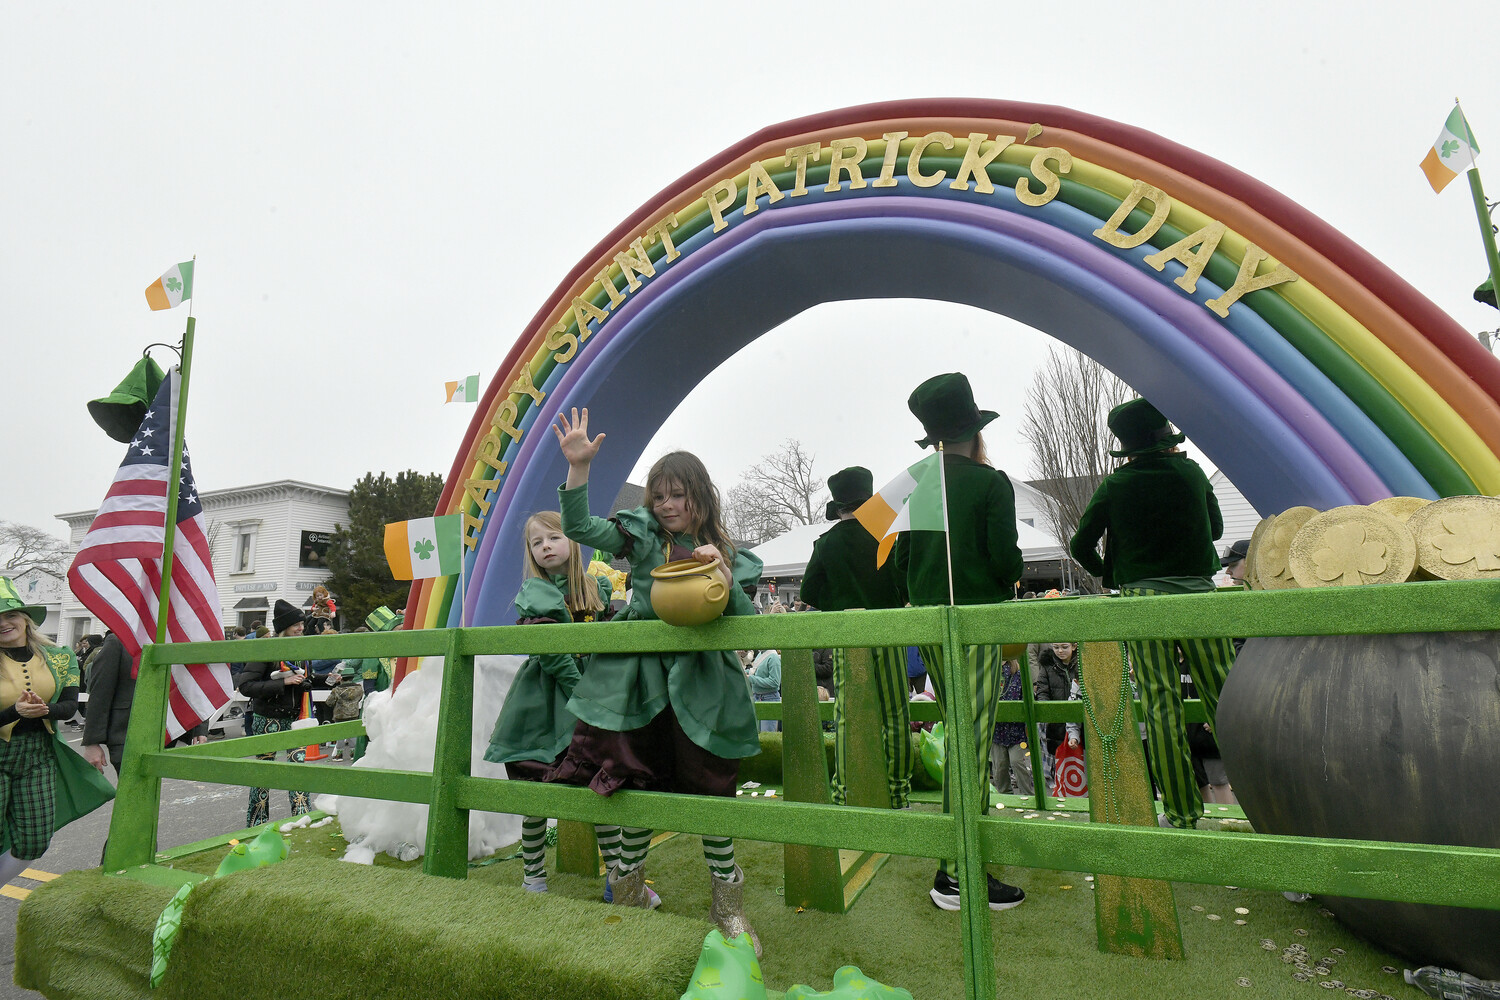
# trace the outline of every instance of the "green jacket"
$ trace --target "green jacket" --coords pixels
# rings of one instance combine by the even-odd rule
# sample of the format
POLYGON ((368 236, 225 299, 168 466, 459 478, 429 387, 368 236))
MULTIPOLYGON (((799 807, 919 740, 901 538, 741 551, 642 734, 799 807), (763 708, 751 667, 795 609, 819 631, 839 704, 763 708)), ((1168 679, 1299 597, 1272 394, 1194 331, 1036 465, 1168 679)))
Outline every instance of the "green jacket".
MULTIPOLYGON (((743 670, 734 651, 715 650, 698 652, 622 654, 595 654, 567 707, 581 720, 604 730, 627 731, 645 726, 670 703, 684 732, 697 745, 720 758, 745 758, 760 752, 757 721, 743 670)), ((631 564, 631 598, 622 619, 657 620, 650 601, 651 571, 665 563, 673 543, 695 549, 697 541, 687 534, 669 536, 646 507, 618 512, 612 520, 589 515, 587 486, 558 489, 564 535, 584 545, 623 554, 631 564)), ((748 615, 756 613, 741 585, 759 580, 762 563, 752 552, 737 550, 732 568, 734 583, 724 615, 748 615)))
POLYGON ((1083 514, 1069 547, 1072 557, 1087 571, 1102 578, 1105 587, 1118 588, 1142 580, 1169 577, 1211 577, 1221 568, 1214 543, 1223 532, 1223 522, 1215 494, 1201 467, 1183 453, 1156 453, 1135 458, 1104 478, 1083 514), (1101 538, 1105 540, 1102 560, 1096 548, 1101 538))
POLYGON ((817 539, 807 564, 799 595, 802 600, 822 611, 840 611, 854 608, 869 609, 899 608, 905 605, 904 580, 891 559, 882 566, 876 567, 877 540, 855 519, 840 521, 817 539))
MULTIPOLYGON (((497 763, 522 760, 552 762, 564 751, 571 740, 577 719, 566 706, 581 676, 579 657, 571 654, 534 654, 520 667, 508 691, 491 736, 485 759, 497 763)), ((567 577, 563 575, 549 578, 526 578, 514 602, 519 620, 549 618, 561 624, 574 621, 566 604, 567 577)), ((600 581, 601 596, 607 609, 609 601, 608 583, 600 581)))
POLYGON ((949 605, 948 551, 951 546, 953 597, 957 605, 992 604, 1012 599, 1025 564, 1018 543, 1014 491, 1007 474, 963 456, 947 454, 944 462, 949 530, 947 545, 943 533, 934 531, 903 532, 896 543, 894 557, 914 606, 949 605))

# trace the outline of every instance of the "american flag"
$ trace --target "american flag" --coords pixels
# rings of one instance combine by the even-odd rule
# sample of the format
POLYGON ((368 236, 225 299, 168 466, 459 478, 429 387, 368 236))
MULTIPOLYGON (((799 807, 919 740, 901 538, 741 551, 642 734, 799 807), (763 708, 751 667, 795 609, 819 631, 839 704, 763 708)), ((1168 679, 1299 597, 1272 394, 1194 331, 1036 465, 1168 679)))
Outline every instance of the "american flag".
MULTIPOLYGON (((179 399, 179 371, 173 368, 149 408, 67 573, 69 585, 82 604, 119 637, 133 659, 146 643, 156 640, 171 445, 179 399)), ((221 640, 220 606, 201 504, 183 447, 168 619, 169 642, 221 640)), ((166 726, 167 740, 173 740, 209 717, 230 699, 233 687, 226 663, 173 665, 166 726)))

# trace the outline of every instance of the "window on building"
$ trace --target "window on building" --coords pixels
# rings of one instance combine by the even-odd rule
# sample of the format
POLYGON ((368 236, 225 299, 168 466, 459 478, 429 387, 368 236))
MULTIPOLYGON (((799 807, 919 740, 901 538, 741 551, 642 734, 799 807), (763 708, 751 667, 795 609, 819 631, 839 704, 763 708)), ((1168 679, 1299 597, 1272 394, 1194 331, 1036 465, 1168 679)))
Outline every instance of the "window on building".
POLYGON ((258 525, 240 525, 235 528, 234 543, 230 573, 254 573, 255 543, 258 532, 258 525))

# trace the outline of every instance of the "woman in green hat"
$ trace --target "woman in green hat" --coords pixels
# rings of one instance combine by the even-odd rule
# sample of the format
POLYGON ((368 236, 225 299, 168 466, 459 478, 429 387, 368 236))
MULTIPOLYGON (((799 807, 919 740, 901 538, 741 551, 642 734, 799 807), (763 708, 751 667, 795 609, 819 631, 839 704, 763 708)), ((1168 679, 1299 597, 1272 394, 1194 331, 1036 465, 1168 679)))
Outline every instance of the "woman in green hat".
POLYGON ((11 880, 47 850, 53 832, 113 797, 113 790, 101 774, 63 742, 57 726, 78 711, 79 670, 75 654, 67 647, 50 645, 38 631, 46 616, 45 608, 24 604, 10 578, 0 577, 0 885, 11 880), (57 790, 60 783, 66 792, 61 810, 57 790))
MULTIPOLYGON (((907 403, 927 433, 917 446, 941 448, 949 533, 918 531, 902 533, 894 552, 912 604, 922 606, 992 604, 1012 599, 1023 569, 1016 522, 1014 490, 1006 474, 988 465, 981 429, 998 416, 997 412, 977 409, 968 379, 960 372, 931 377, 914 390, 907 403)), ((987 762, 1004 678, 1002 648, 996 644, 965 647, 967 676, 974 698, 975 717, 949 730, 967 733, 974 743, 977 761, 987 762)), ((960 909, 955 861, 943 859, 929 897, 944 910, 960 909)), ((941 646, 923 646, 920 650, 933 684, 937 702, 946 716, 945 686, 947 676, 941 646)), ((1023 890, 988 877, 989 908, 995 911, 1013 908, 1025 900, 1023 890)), ((980 765, 978 777, 986 804, 990 792, 987 766, 980 765)), ((944 771, 943 810, 949 812, 951 797, 949 775, 944 771)))
MULTIPOLYGON (((1201 467, 1178 448, 1185 435, 1175 432, 1165 416, 1145 399, 1133 399, 1111 409, 1107 424, 1122 446, 1109 454, 1126 461, 1098 486, 1070 543, 1070 552, 1079 565, 1125 596, 1211 592, 1220 561, 1214 542, 1223 532, 1222 518, 1214 492, 1201 467), (1105 541, 1102 559, 1097 547, 1102 537, 1105 541)), ((1229 639, 1135 641, 1126 644, 1138 683, 1150 750, 1149 765, 1164 802, 1161 824, 1190 829, 1203 814, 1202 798, 1193 770, 1183 714, 1179 652, 1187 666, 1212 725, 1221 688, 1234 655, 1229 639)))

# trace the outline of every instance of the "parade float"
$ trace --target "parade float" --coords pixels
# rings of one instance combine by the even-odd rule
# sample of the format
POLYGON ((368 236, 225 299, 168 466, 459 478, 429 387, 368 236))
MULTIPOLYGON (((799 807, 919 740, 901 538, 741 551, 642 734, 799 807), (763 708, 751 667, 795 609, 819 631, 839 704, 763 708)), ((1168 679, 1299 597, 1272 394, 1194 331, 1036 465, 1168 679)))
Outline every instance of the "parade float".
MULTIPOLYGON (((1168 991, 1280 997, 1297 980, 1379 997, 1382 955, 1334 923, 1334 913, 1369 935, 1358 901, 1493 913, 1500 905, 1500 846, 1467 820, 1441 825, 1312 824, 1296 783, 1245 799, 1254 832, 1160 830, 1133 731, 1119 642, 1166 636, 1304 637, 1297 642, 1385 643, 1406 657, 1373 670, 1446 676, 1425 635, 1493 655, 1500 610, 1490 578, 1266 589, 1243 593, 724 619, 684 629, 662 623, 508 626, 521 571, 520 520, 551 505, 567 469, 547 428, 564 406, 609 411, 612 446, 592 469, 597 495, 612 496, 658 426, 699 380, 755 336, 821 301, 895 296, 952 300, 1014 317, 1092 356, 1159 406, 1264 514, 1500 493, 1500 365, 1443 311, 1337 231, 1265 185, 1191 149, 1129 126, 1058 107, 983 100, 921 100, 847 108, 769 127, 694 168, 610 231, 557 285, 488 382, 435 513, 462 519, 462 572, 415 583, 401 632, 258 641, 267 657, 401 657, 397 677, 442 658, 432 770, 312 767, 244 758, 296 742, 286 733, 160 751, 169 665, 230 658, 219 643, 169 643, 146 648, 104 869, 66 876, 28 899, 18 926, 17 982, 57 996, 140 995, 150 957, 150 923, 176 888, 212 870, 223 848, 157 853, 156 827, 162 777, 275 786, 427 806, 422 876, 306 856, 207 882, 188 896, 161 996, 233 996, 277 995, 288 977, 330 976, 333 996, 438 993, 679 997, 690 990, 706 927, 686 885, 657 913, 600 906, 597 856, 573 828, 558 867, 580 879, 576 891, 535 899, 470 867, 470 813, 490 811, 730 836, 765 848, 746 863, 781 868, 785 893, 751 899, 768 950, 762 984, 852 987, 865 974, 917 996, 1055 995, 1061 987, 1098 997, 1168 991), (784 657, 780 791, 726 800, 630 791, 604 800, 585 790, 481 777, 474 771, 474 680, 487 657, 534 653, 779 647, 784 657), (823 647, 1019 643, 1068 639, 1083 643, 1091 781, 1087 823, 1042 793, 986 815, 970 741, 953 741, 945 761, 961 777, 951 813, 883 809, 878 786, 832 808, 809 651, 823 647), (957 857, 963 908, 934 932, 908 924, 912 896, 895 894, 910 858, 957 857), (987 863, 1034 870, 1034 904, 994 921, 981 904, 987 863), (1258 971, 1222 984, 1223 942, 1204 938, 1209 921, 1266 956, 1258 971), (267 933, 315 919, 380 946, 328 948, 267 933), (85 907, 109 923, 110 948, 89 953, 67 930, 85 907), (1331 901, 1316 917, 1270 912, 1286 889, 1331 901), (1303 942, 1311 934, 1346 934, 1321 960, 1303 942), (1048 904, 1088 895, 1087 917, 1048 904), (817 952, 818 970, 795 966, 797 951, 817 952)), ((1384 812, 1445 813, 1444 759, 1407 759, 1413 781, 1390 789, 1365 760, 1335 760, 1364 746, 1304 731, 1303 756, 1349 787, 1360 784, 1384 812)), ((1474 745, 1495 744, 1496 688, 1475 682, 1442 720, 1474 745)), ((1220 713, 1263 709, 1318 670, 1317 652, 1291 675, 1220 713)), ((1002 719, 1084 722, 1080 706, 1034 705, 1028 696, 1002 719)), ((968 716, 973 692, 958 683, 948 689, 948 718, 968 716)), ((1345 680, 1343 708, 1354 710, 1366 680, 1345 680)), ((1379 944, 1419 963, 1408 936, 1379 944)), ((1402 713, 1420 742, 1434 717, 1402 713)), ((361 733, 359 722, 328 726, 324 740, 361 733)), ((942 351, 942 331, 922 331, 922 351, 942 351)), ((1452 958, 1480 971, 1487 957, 1464 951, 1452 958)), ((1361 710, 1387 712, 1384 687, 1361 710)), ((667 872, 675 841, 653 849, 667 872)))

